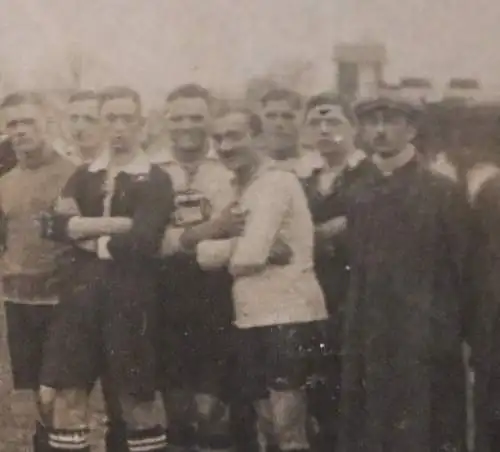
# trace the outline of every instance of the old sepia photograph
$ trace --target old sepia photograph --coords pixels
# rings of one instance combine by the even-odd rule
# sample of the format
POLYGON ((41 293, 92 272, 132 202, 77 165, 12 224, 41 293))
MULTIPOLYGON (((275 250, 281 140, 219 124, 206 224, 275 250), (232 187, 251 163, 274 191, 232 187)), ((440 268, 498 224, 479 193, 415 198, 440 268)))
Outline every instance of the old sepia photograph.
POLYGON ((0 0, 0 452, 500 452, 500 49, 500 1, 485 0, 0 0))

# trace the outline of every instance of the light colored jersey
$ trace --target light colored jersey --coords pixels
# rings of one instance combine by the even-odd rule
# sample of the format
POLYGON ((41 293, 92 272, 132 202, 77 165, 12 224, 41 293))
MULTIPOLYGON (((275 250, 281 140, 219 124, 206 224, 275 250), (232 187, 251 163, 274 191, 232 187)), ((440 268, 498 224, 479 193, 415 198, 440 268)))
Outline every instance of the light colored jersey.
MULTIPOLYGON (((235 310, 235 325, 240 328, 307 322, 325 319, 327 315, 323 294, 315 275, 313 264, 314 227, 303 190, 297 178, 291 173, 276 169, 271 164, 262 166, 250 183, 242 191, 239 200, 240 209, 249 213, 243 235, 226 245, 226 253, 229 249, 229 269, 236 275, 233 287, 233 295, 235 310), (273 246, 278 239, 291 248, 293 256, 289 264, 281 266, 267 264, 273 246), (245 276, 237 276, 241 268, 258 270, 245 276)), ((209 262, 224 246, 223 241, 202 242, 198 247, 198 257, 200 264, 210 266, 209 262)))
POLYGON ((199 161, 189 165, 183 164, 176 160, 171 152, 167 150, 150 156, 151 161, 159 166, 170 175, 175 193, 175 201, 174 224, 167 231, 163 245, 163 254, 168 255, 173 254, 181 250, 179 239, 185 228, 206 221, 219 213, 234 200, 234 190, 231 183, 232 174, 219 160, 208 156, 199 161))

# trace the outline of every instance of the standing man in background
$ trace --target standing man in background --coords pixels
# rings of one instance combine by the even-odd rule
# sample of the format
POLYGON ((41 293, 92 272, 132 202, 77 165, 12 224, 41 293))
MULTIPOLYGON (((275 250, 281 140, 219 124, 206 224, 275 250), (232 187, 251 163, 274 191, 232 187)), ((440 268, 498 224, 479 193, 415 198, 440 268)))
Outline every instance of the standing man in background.
POLYGON ((327 342, 326 353, 316 370, 324 381, 310 387, 309 397, 311 411, 319 423, 319 448, 326 451, 332 450, 336 441, 339 415, 340 382, 340 362, 342 314, 349 284, 349 260, 346 239, 346 221, 348 193, 374 173, 373 163, 355 146, 356 124, 354 114, 349 106, 332 93, 322 93, 309 99, 306 105, 305 124, 320 158, 316 164, 308 168, 309 172, 305 174, 300 174, 308 199, 315 227, 315 270, 324 293, 329 316, 327 332, 327 342))
MULTIPOLYGON (((72 151, 62 154, 79 166, 89 164, 98 157, 99 153, 103 151, 104 144, 104 134, 102 122, 100 116, 101 95, 93 90, 83 90, 72 94, 68 99, 66 113, 68 130, 73 142, 72 151)), ((118 451, 126 450, 126 429, 121 416, 121 410, 114 389, 112 381, 104 375, 101 380, 106 412, 108 419, 108 427, 105 434, 106 447, 108 451, 118 451)), ((72 259, 63 273, 66 277, 65 287, 69 292, 65 296, 70 296, 71 290, 78 291, 82 284, 86 284, 85 280, 80 279, 81 273, 85 273, 81 268, 82 249, 93 241, 86 241, 78 244, 72 251, 72 259)), ((75 203, 71 200, 59 198, 55 205, 56 213, 60 215, 76 215, 80 213, 75 203)), ((54 407, 46 407, 48 411, 54 407)), ((88 260, 83 256, 83 261, 88 260)), ((68 407, 72 402, 68 401, 68 407)), ((45 229, 50 225, 46 224, 45 229)), ((44 388, 46 392, 49 388, 44 388)))
POLYGON ((39 414, 33 440, 33 451, 38 452, 49 451, 47 430, 51 427, 51 413, 42 409, 52 404, 54 393, 49 389, 38 394, 39 377, 42 361, 42 351, 47 339, 48 331, 60 290, 60 270, 65 264, 66 247, 40 238, 37 220, 40 214, 50 208, 73 170, 73 165, 59 156, 48 146, 45 134, 46 112, 43 100, 36 92, 21 92, 8 95, 0 105, 6 119, 6 129, 19 164, 0 180, 0 200, 3 228, 2 278, 7 326, 7 337, 11 361, 14 389, 33 391, 36 410, 39 414))
POLYGON ((302 112, 302 103, 300 95, 293 91, 286 89, 276 88, 267 92, 262 98, 260 102, 260 115, 263 127, 262 142, 267 155, 275 161, 278 167, 285 170, 294 172, 301 155, 300 154, 299 126, 302 112))

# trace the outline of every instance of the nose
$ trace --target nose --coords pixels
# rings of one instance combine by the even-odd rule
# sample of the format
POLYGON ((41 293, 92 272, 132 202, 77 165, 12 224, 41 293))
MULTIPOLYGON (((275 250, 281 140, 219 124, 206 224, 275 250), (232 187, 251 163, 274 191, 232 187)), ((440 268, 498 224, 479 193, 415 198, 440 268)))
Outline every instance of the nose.
POLYGON ((330 125, 325 121, 321 121, 320 126, 320 133, 323 135, 327 135, 330 133, 331 129, 330 125))
POLYGON ((22 124, 20 124, 16 126, 14 131, 14 135, 18 137, 23 137, 26 135, 26 131, 22 124))
POLYGON ((385 133, 385 126, 384 122, 380 121, 376 123, 375 127, 376 131, 378 134, 382 134, 385 133))
POLYGON ((220 151, 223 152, 227 152, 232 150, 232 144, 229 140, 225 139, 223 139, 220 144, 220 151))
POLYGON ((84 128, 84 120, 80 118, 76 120, 75 124, 75 128, 79 131, 83 130, 84 128))
POLYGON ((117 119, 114 123, 114 127, 113 127, 116 132, 120 132, 124 131, 127 127, 127 126, 124 120, 122 119, 117 119))
POLYGON ((179 129, 184 130, 188 130, 191 126, 191 121, 187 118, 183 118, 179 123, 178 125, 179 129))

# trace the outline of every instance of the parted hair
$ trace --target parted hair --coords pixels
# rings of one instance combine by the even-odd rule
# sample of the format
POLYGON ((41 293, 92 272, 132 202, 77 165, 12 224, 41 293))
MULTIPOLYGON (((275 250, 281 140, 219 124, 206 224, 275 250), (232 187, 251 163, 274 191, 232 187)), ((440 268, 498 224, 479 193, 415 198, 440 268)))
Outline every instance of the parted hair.
POLYGON ((68 104, 81 101, 90 100, 97 100, 100 104, 101 100, 101 94, 93 90, 80 90, 71 94, 68 99, 68 104))
POLYGON ((251 133, 255 137, 261 135, 263 127, 261 117, 251 109, 247 107, 241 106, 231 106, 221 110, 221 111, 217 113, 216 118, 222 118, 227 116, 231 114, 241 114, 246 116, 251 133))
POLYGON ((346 101, 340 96, 335 93, 331 92, 323 92, 309 98, 307 102, 305 107, 304 118, 306 119, 308 114, 312 109, 323 106, 339 106, 343 113, 350 123, 355 124, 356 122, 356 117, 350 103, 346 101))
POLYGON ((296 92, 290 89, 284 88, 272 88, 263 95, 260 100, 261 105, 264 107, 270 102, 277 101, 284 101, 288 102, 291 107, 295 110, 300 110, 302 107, 302 100, 300 95, 296 92))
POLYGON ((142 112, 142 103, 141 98, 138 92, 130 87, 124 86, 112 86, 103 89, 99 94, 101 106, 108 101, 118 99, 132 99, 137 106, 140 113, 142 112))
POLYGON ((213 98, 209 90, 205 88, 198 84, 192 83, 184 84, 176 88, 169 93, 166 97, 166 103, 171 102, 180 98, 200 98, 204 100, 208 105, 212 105, 213 98))
POLYGON ((0 106, 1 109, 14 106, 29 104, 40 106, 44 106, 44 100, 43 96, 39 93, 35 91, 19 91, 17 92, 11 93, 4 97, 0 106))

